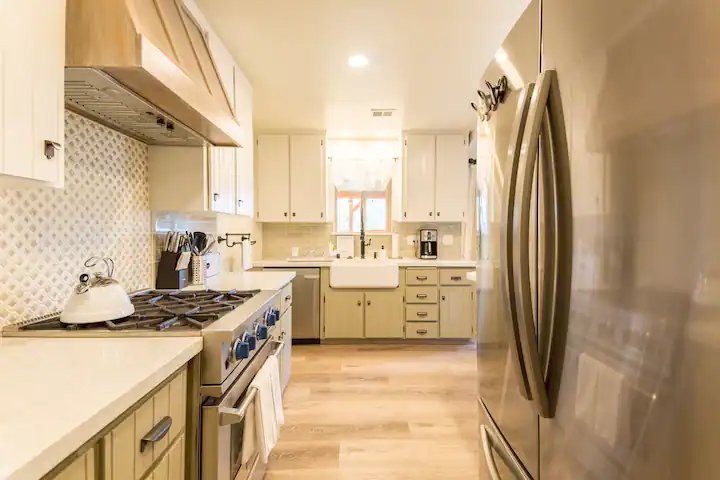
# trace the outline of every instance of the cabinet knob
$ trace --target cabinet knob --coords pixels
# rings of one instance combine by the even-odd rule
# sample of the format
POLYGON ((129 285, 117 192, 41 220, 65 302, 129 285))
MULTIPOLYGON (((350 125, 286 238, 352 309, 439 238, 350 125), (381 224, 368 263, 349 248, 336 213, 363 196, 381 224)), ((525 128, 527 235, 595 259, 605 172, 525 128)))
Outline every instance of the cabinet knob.
POLYGON ((440 212, 436 212, 436 216, 440 217, 438 216, 440 216, 440 212))
POLYGON ((324 218, 324 212, 320 212, 320 218, 324 218))
POLYGON ((296 213, 294 211, 292 214, 293 217, 296 217, 296 213))
POLYGON ((362 303, 359 299, 357 302, 357 306, 361 306, 362 304, 362 303))
POLYGON ((446 298, 446 297, 444 295, 441 297, 444 302, 446 298))
POLYGON ((47 159, 49 160, 53 159, 57 150, 61 148, 61 144, 53 141, 47 140, 45 140, 44 143, 45 147, 45 151, 44 153, 47 159))
POLYGON ((220 194, 218 193, 214 193, 213 196, 214 201, 218 201, 220 197, 220 194))
POLYGON ((286 212, 284 212, 284 216, 287 217, 288 215, 288 213, 286 212))
POLYGON ((369 306, 371 305, 371 301, 369 299, 367 302, 368 307, 369 306))
POLYGON ((242 206, 243 200, 239 199, 238 202, 238 206, 242 206))
POLYGON ((429 212, 429 216, 431 216, 432 218, 433 213, 431 212, 429 212))

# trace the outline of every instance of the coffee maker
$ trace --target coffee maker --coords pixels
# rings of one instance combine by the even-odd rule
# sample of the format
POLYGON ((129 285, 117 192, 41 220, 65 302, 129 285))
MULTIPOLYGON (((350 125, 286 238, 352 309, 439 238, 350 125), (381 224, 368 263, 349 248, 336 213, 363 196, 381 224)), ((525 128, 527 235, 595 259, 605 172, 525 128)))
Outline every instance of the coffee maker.
POLYGON ((417 257, 421 259, 437 259, 438 247, 438 231, 434 229, 421 229, 418 236, 419 240, 419 247, 417 250, 417 257))

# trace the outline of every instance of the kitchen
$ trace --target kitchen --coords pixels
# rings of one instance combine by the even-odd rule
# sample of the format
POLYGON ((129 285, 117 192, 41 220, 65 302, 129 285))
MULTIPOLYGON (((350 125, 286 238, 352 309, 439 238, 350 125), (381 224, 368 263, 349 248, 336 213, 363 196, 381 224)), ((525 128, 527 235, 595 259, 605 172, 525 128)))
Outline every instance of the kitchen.
POLYGON ((29 0, 0 3, 0 382, 8 393, 0 401, 0 479, 102 479, 573 478, 709 478, 718 468, 717 388, 712 385, 718 301, 716 119, 718 69, 710 50, 720 37, 710 0, 619 2, 548 0, 417 2, 231 2, 227 0, 29 0))

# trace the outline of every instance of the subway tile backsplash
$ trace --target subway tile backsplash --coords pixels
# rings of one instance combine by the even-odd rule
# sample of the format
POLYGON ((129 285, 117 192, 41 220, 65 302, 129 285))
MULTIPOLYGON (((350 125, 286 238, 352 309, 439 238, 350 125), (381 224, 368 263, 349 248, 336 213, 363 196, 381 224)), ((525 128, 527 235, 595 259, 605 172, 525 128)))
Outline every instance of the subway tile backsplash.
POLYGON ((152 267, 148 174, 148 153, 146 145, 73 113, 65 111, 65 189, 44 187, 21 189, 0 188, 0 325, 6 323, 54 312, 62 308, 83 268, 84 261, 92 255, 108 256, 114 259, 116 266, 115 278, 128 290, 143 288, 150 284, 152 267))

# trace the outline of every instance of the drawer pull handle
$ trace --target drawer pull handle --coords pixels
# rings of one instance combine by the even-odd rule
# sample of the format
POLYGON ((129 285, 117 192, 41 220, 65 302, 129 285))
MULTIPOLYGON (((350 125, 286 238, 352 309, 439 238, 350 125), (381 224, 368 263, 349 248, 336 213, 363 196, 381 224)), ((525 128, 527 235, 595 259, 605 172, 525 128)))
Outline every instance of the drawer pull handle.
POLYGON ((140 442, 140 452, 144 453, 147 447, 152 443, 158 442, 167 435, 172 425, 172 418, 168 416, 164 416, 145 436, 143 436, 140 442))
POLYGON ((423 335, 427 334, 428 332, 428 330, 426 329, 418 329, 417 332, 418 334, 423 335))
POLYGON ((416 294, 416 297, 419 299, 424 299, 428 298, 428 295, 426 294, 416 294))
POLYGON ((419 281, 423 281, 428 279, 428 277, 426 276, 416 276, 416 279, 419 281))
POLYGON ((454 281, 458 281, 462 280, 462 277, 460 276, 451 276, 451 280, 454 281))
POLYGON ((428 312, 417 312, 417 316, 422 317, 426 317, 428 316, 428 312))

